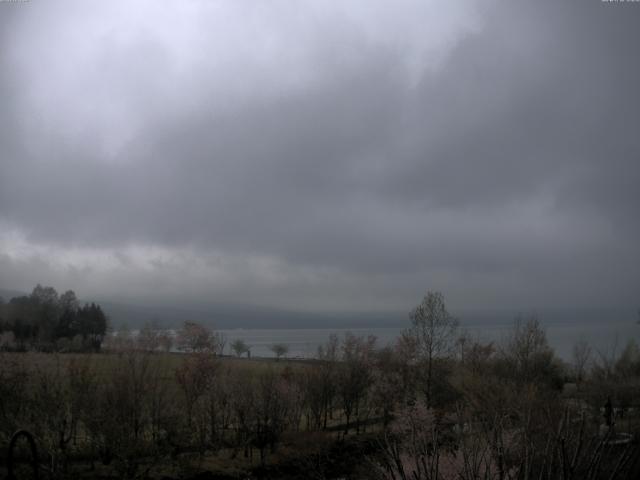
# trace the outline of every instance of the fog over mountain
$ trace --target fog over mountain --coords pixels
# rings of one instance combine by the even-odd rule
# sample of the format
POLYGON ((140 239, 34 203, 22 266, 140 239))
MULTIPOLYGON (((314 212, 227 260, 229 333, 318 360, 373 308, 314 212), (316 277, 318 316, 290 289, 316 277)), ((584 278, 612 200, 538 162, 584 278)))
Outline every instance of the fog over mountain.
POLYGON ((301 326, 317 316, 370 312, 381 317, 410 310, 428 289, 442 291, 452 308, 636 307, 640 301, 640 3, 592 0, 519 2, 465 0, 460 2, 359 0, 351 2, 283 1, 94 1, 0 2, 0 289, 29 291, 37 283, 74 289, 81 298, 147 305, 236 305, 240 312, 301 312, 301 326))

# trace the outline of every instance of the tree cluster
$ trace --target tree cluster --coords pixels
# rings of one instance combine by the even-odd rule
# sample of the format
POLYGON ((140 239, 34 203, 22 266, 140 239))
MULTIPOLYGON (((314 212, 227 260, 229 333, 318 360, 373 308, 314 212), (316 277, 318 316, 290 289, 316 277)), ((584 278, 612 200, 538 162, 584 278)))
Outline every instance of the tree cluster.
POLYGON ((100 306, 94 303, 81 305, 73 291, 69 290, 61 295, 52 287, 37 285, 29 296, 13 297, 8 303, 0 303, 0 350, 76 351, 98 350, 106 333, 108 322, 107 317, 100 306))
POLYGON ((167 353, 176 350, 185 353, 210 353, 216 355, 222 355, 226 344, 226 337, 221 333, 215 331, 209 327, 192 321, 185 321, 180 329, 174 330, 161 328, 154 322, 146 322, 140 330, 132 332, 126 325, 104 338, 103 349, 109 352, 128 352, 132 351, 149 352, 162 352, 167 353))

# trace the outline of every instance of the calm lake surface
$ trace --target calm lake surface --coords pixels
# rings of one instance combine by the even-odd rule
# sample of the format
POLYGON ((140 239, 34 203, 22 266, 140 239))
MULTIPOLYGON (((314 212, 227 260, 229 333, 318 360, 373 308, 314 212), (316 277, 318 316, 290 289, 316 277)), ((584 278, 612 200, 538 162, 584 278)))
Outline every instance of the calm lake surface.
MULTIPOLYGON (((226 336, 227 342, 224 354, 231 354, 230 343, 237 339, 243 339, 251 348, 251 356, 256 357, 274 357, 269 347, 276 343, 283 343, 289 346, 288 357, 305 358, 315 358, 319 346, 327 342, 330 334, 342 336, 348 331, 358 335, 376 335, 379 347, 393 343, 403 328, 383 328, 317 329, 236 329, 218 330, 226 336)), ((594 355, 610 355, 615 352, 619 353, 632 338, 640 344, 640 325, 633 321, 626 319, 621 321, 560 322, 545 324, 541 322, 546 332, 549 343, 563 360, 571 361, 573 345, 580 340, 585 340, 591 345, 594 355)), ((512 330, 513 323, 466 325, 462 323, 461 328, 466 330, 472 338, 484 341, 502 342, 512 330)))

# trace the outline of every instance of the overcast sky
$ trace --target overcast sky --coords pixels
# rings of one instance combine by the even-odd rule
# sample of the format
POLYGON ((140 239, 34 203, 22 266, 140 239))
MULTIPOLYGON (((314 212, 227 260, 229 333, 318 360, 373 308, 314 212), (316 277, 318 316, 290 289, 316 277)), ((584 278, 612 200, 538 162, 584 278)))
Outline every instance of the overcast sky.
POLYGON ((203 301, 257 305, 307 311, 408 311, 428 289, 442 291, 452 307, 637 306, 640 301, 640 3, 604 3, 599 0, 561 1, 299 0, 35 1, 0 3, 0 288, 29 290, 38 282, 76 291, 79 296, 168 302, 203 301))

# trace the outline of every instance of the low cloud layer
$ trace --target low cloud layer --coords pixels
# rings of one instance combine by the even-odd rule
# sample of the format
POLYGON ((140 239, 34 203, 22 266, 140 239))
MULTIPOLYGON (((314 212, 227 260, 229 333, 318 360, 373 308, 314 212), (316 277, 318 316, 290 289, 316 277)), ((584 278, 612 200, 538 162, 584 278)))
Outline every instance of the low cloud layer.
POLYGON ((409 309, 427 288, 441 290, 454 306, 635 306, 640 286, 640 60, 640 4, 597 2, 437 2, 357 2, 140 2, 133 11, 127 2, 38 2, 0 4, 0 170, 0 287, 25 289, 38 282, 74 289, 84 296, 140 298, 149 301, 191 300, 246 304, 312 311, 393 311, 409 309))

